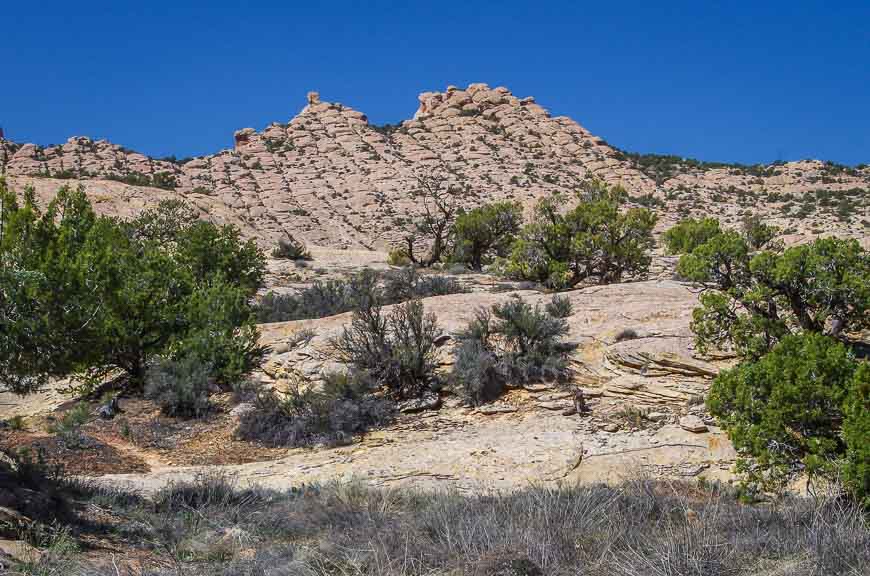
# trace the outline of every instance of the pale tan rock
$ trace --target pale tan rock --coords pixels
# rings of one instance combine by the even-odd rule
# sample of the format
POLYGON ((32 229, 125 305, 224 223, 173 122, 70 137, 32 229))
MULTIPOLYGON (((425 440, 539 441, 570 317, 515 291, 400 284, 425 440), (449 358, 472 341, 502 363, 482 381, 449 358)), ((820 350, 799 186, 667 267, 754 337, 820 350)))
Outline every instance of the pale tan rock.
POLYGON ((487 415, 514 413, 518 411, 517 407, 500 403, 495 403, 491 404, 488 404, 481 406, 476 409, 476 413, 487 415))
POLYGON ((34 563, 38 561, 42 554, 38 549, 27 543, 21 540, 4 540, 0 539, 0 560, 4 556, 11 558, 19 562, 34 563))
POLYGON ((707 425, 696 415, 686 415, 680 418, 679 423, 680 427, 690 432, 697 433, 702 433, 707 431, 708 429, 707 425))

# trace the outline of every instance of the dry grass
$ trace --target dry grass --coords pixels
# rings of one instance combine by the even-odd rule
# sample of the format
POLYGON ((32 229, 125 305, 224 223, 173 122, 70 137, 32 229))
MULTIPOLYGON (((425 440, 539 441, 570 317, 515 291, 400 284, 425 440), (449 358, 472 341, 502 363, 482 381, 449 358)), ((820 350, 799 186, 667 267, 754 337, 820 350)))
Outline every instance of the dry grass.
POLYGON ((862 512, 844 502, 787 499, 774 506, 742 505, 734 495, 720 487, 635 480, 618 487, 595 486, 554 488, 535 487, 509 494, 465 495, 454 492, 378 491, 355 484, 315 486, 283 493, 239 488, 224 476, 205 476, 192 483, 174 485, 147 499, 116 491, 98 490, 90 495, 87 508, 111 519, 102 527, 127 553, 99 561, 92 552, 87 563, 71 551, 47 556, 59 571, 45 564, 25 567, 20 574, 176 576, 381 575, 509 575, 738 576, 754 574, 825 575, 870 575, 870 531, 862 512), (148 561, 129 566, 119 564, 121 558, 143 557, 148 561))

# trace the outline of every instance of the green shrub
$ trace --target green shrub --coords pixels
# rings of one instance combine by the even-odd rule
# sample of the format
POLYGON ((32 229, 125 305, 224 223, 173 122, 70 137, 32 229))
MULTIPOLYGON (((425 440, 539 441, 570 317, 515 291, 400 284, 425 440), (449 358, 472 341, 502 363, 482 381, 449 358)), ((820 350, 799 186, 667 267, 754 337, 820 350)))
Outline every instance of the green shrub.
POLYGON ((304 243, 292 237, 285 239, 283 238, 279 239, 278 244, 271 253, 273 258, 279 259, 302 260, 313 260, 304 243))
POLYGON ((4 421, 5 425, 10 429, 16 431, 23 431, 27 429, 26 421, 23 415, 16 415, 4 421))
POLYGON ((222 382, 251 370, 260 360, 251 300, 263 281, 266 259, 253 241, 242 241, 238 229, 198 220, 196 211, 177 201, 162 202, 130 222, 96 215, 83 189, 61 188, 43 213, 36 207, 33 191, 26 191, 21 204, 0 179, 1 217, 4 233, 0 247, 0 326, 0 386, 21 393, 31 392, 53 377, 79 376, 86 389, 117 369, 125 371, 135 385, 141 385, 150 358, 196 348, 199 354, 204 350, 222 382))
POLYGON ((641 206, 652 209, 663 209, 665 206, 665 202, 660 198, 651 193, 648 193, 643 195, 637 196, 632 198, 632 201, 641 206))
POLYGON ((856 241, 831 238, 818 239, 810 244, 791 247, 781 253, 769 250, 753 253, 749 242, 737 231, 725 231, 681 257, 677 269, 681 276, 700 283, 707 289, 701 296, 701 306, 693 311, 692 326, 700 351, 715 346, 721 348, 731 346, 743 357, 758 357, 769 351, 776 342, 790 332, 807 331, 841 336, 870 326, 870 256, 856 241))
POLYGON ((177 183, 175 175, 169 172, 157 172, 152 175, 145 174, 135 171, 131 171, 123 174, 118 174, 110 173, 105 176, 106 179, 122 182, 132 186, 156 187, 168 190, 173 190, 177 187, 177 183))
POLYGON ((371 394, 368 381, 353 374, 328 373, 325 377, 322 388, 317 388, 310 382, 300 377, 293 380, 287 392, 266 391, 259 393, 255 410, 246 413, 241 417, 236 434, 241 439, 260 442, 272 446, 303 446, 316 444, 337 445, 349 443, 355 435, 363 433, 371 428, 385 425, 393 419, 394 405, 388 400, 371 394))
POLYGON ((141 212, 130 225, 129 234, 138 240, 144 242, 153 242, 174 244, 181 236, 185 230, 198 220, 198 212, 190 205, 181 200, 171 199, 162 201, 154 207, 141 212))
POLYGON ((764 224, 758 215, 749 215, 742 220, 742 233, 749 245, 754 250, 759 250, 764 247, 779 234, 779 229, 773 225, 764 224))
POLYGON ((807 333, 785 337, 769 352, 756 361, 745 362, 732 369, 721 372, 712 385, 707 406, 726 429, 739 455, 738 469, 751 485, 778 492, 799 474, 806 474, 810 479, 839 477, 844 456, 847 456, 846 484, 859 498, 867 495, 867 472, 870 462, 866 448, 869 437, 866 417, 868 378, 867 366, 859 364, 846 346, 822 334, 807 333))
POLYGON ((620 331, 614 338, 615 342, 630 341, 638 338, 639 336, 636 330, 629 328, 625 328, 620 331))
POLYGON ((569 318, 573 313, 573 306, 569 297, 566 296, 554 295, 550 301, 545 306, 546 313, 555 318, 569 318))
POLYGON ((864 362, 857 369, 852 379, 844 407, 843 440, 846 446, 845 459, 842 477, 845 485, 866 508, 870 510, 870 364, 864 362))
POLYGON ((412 264, 411 260, 408 255, 407 250, 400 248, 396 248, 389 251, 387 263, 393 266, 406 267, 412 264))
POLYGON ((91 412, 89 407, 85 402, 80 402, 62 415, 60 419, 49 426, 49 432, 57 435, 59 440, 66 448, 73 449, 79 449, 87 447, 88 441, 81 429, 91 418, 91 412))
POLYGON ((473 270, 481 270, 484 264, 490 263, 494 257, 506 257, 522 223, 522 206, 516 202, 503 201, 481 206, 468 211, 459 213, 453 226, 453 239, 454 243, 452 261, 468 264, 473 270))
POLYGON ((493 399, 500 395, 506 385, 545 379, 563 379, 568 373, 566 358, 568 349, 561 339, 569 332, 565 316, 570 315, 570 304, 557 297, 545 306, 532 306, 518 298, 513 298, 504 303, 493 305, 491 309, 479 309, 467 326, 455 336, 458 342, 455 352, 455 359, 451 380, 458 384, 469 403, 477 405, 493 399))
POLYGON ((420 275, 415 267, 407 267, 400 270, 387 272, 382 275, 382 287, 379 292, 378 297, 381 302, 385 304, 399 303, 414 299, 453 294, 466 292, 465 288, 454 279, 444 275, 420 275))
POLYGON ((543 199, 536 206, 532 222, 524 226, 517 240, 513 245, 505 270, 508 275, 522 279, 538 281, 554 288, 570 287, 584 281, 592 281, 602 284, 620 282, 626 275, 637 279, 645 275, 651 261, 649 252, 653 245, 652 230, 657 218, 646 208, 632 208, 624 212, 620 210, 628 195, 622 188, 609 189, 602 184, 590 183, 580 192, 578 204, 566 212, 562 210, 565 200, 558 195, 543 199))
POLYGON ((385 314, 377 301, 369 300, 360 302, 349 325, 331 343, 338 360, 346 364, 355 375, 369 380, 375 388, 385 388, 394 398, 401 399, 419 397, 428 390, 437 389, 439 382, 436 372, 436 341, 441 334, 434 316, 425 314, 422 303, 418 300, 413 300, 397 306, 389 314, 385 314))
POLYGON ((421 275, 411 266, 403 269, 380 274, 371 270, 364 270, 342 280, 315 281, 312 285, 294 294, 281 295, 270 292, 262 297, 257 307, 258 322, 264 323, 324 317, 351 311, 363 300, 375 299, 382 305, 400 303, 411 299, 465 292, 465 288, 454 279, 439 275, 421 275))
POLYGON ((714 218, 706 218, 699 220, 690 218, 682 221, 665 232, 664 241, 668 252, 672 254, 684 254, 692 252, 695 248, 705 243, 721 232, 718 220, 714 218))
POLYGON ((208 368, 215 383, 224 390, 229 390, 233 384, 242 380, 263 362, 268 349, 259 343, 259 333, 256 327, 254 311, 250 304, 250 291, 221 281, 215 281, 197 289, 189 296, 185 311, 187 321, 191 327, 172 347, 172 358, 190 359, 208 368))
POLYGON ((211 368, 192 355, 175 360, 164 358, 156 359, 149 368, 146 376, 145 395, 156 402, 160 406, 163 413, 170 416, 202 417, 210 410, 209 391, 211 376, 211 368))
POLYGON ((450 379, 461 387, 461 391, 467 402, 472 405, 479 405, 497 398, 503 393, 506 383, 499 369, 499 360, 494 351, 490 350, 482 340, 472 338, 460 338, 454 353, 454 364, 450 379))

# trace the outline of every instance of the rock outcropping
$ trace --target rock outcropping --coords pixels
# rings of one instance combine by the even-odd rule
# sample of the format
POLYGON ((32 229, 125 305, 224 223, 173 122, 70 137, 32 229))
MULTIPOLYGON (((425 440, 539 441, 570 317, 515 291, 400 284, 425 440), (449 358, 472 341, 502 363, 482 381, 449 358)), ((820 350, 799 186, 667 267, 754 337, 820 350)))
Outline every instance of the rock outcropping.
MULTIPOLYGON (((462 191, 462 202, 468 206, 494 200, 513 199, 528 205, 551 192, 571 192, 588 177, 623 186, 635 197, 651 195, 667 202, 668 212, 710 214, 736 218, 749 209, 780 218, 788 229, 790 194, 803 195, 822 188, 838 197, 850 189, 859 216, 867 214, 870 168, 849 169, 811 160, 767 167, 714 167, 679 162, 664 178, 637 159, 623 154, 566 116, 553 117, 531 97, 517 98, 506 88, 473 83, 464 89, 449 86, 445 92, 425 92, 419 96, 419 108, 413 119, 394 126, 373 126, 364 114, 340 104, 322 101, 317 92, 309 92, 305 108, 287 124, 274 123, 259 132, 250 127, 235 132, 233 149, 181 162, 153 159, 106 141, 77 137, 62 145, 46 147, 0 140, 0 169, 16 184, 33 184, 28 178, 78 179, 90 182, 109 179, 134 187, 158 188, 186 198, 211 216, 235 222, 268 245, 287 232, 315 245, 344 248, 385 248, 400 241, 420 206, 414 196, 420 175, 436 175, 462 191)), ((102 187, 106 211, 125 212, 127 197, 144 195, 121 186, 102 187)), ((810 216, 807 228, 824 228, 830 219, 822 212, 810 216)), ((867 233, 858 217, 840 227, 853 234, 867 233)))

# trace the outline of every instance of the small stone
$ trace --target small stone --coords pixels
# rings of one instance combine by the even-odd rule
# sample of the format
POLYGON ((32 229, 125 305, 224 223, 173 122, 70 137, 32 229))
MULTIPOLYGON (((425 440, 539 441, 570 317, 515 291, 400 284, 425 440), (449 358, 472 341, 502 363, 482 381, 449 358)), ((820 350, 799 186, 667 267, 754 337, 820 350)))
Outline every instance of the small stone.
POLYGON ((619 425, 613 422, 605 424, 602 428, 603 432, 613 433, 617 432, 619 429, 619 425))
POLYGON ((413 413, 428 410, 438 409, 441 405, 441 400, 439 395, 433 393, 422 396, 423 397, 402 402, 398 406, 399 411, 405 413, 413 413))
POLYGON ((697 416, 693 415, 687 415, 680 418, 679 423, 680 427, 690 432, 697 433, 702 433, 707 431, 708 429, 707 425, 697 416))
POLYGON ((564 409, 561 414, 564 416, 570 416, 578 414, 576 409, 573 405, 569 407, 564 409))
POLYGON ((686 477, 693 477, 697 476, 710 467, 708 464, 700 463, 702 464, 687 464, 679 467, 678 471, 678 475, 686 477))
POLYGON ((434 339, 433 343, 436 347, 440 347, 448 342, 453 338, 448 334, 443 334, 434 339))
POLYGON ((647 420, 654 422, 660 422, 665 420, 670 416, 666 413, 662 412, 651 412, 646 415, 647 420))
POLYGON ((565 410, 569 408, 573 408, 573 404, 568 404, 564 402, 558 401, 540 401, 536 403, 538 407, 549 410, 556 411, 565 410))
POLYGON ((500 414, 505 413, 512 413, 517 412, 517 407, 505 404, 489 404, 477 408, 477 412, 481 414, 488 415, 500 414))
POLYGON ((98 408, 97 413, 98 417, 105 420, 111 420, 118 414, 122 412, 117 397, 114 397, 98 408))
POLYGON ((553 393, 540 395, 537 399, 540 402, 551 402, 559 400, 563 400, 569 398, 573 396, 573 392, 557 392, 553 393))
POLYGON ((528 391, 533 392, 540 392, 547 391, 552 389, 552 385, 545 383, 530 383, 524 385, 523 388, 528 391))
POLYGON ((239 418, 248 413, 252 412, 256 409, 255 405, 251 403, 246 402, 239 404, 229 411, 229 415, 236 418, 239 418))

